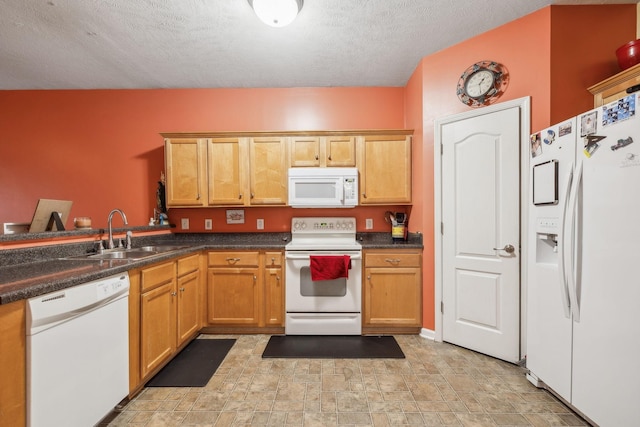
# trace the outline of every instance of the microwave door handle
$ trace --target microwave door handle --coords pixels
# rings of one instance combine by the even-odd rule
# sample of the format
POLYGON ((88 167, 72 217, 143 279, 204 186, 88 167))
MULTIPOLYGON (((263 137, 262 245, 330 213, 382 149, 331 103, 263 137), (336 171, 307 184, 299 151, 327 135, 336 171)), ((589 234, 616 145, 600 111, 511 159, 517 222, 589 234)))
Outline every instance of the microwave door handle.
POLYGON ((340 200, 344 205, 345 199, 345 185, 344 178, 342 178, 340 182, 341 185, 338 185, 338 189, 339 193, 338 196, 338 200, 340 200))

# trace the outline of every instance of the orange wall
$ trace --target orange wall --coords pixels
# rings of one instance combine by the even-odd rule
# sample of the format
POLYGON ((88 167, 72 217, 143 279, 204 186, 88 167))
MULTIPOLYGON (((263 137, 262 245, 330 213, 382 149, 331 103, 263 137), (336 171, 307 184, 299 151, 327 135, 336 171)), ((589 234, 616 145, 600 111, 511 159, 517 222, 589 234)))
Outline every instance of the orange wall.
MULTIPOLYGON (((555 6, 546 8, 425 58, 420 62, 405 88, 318 88, 72 91, 0 91, 0 222, 29 222, 38 198, 54 198, 74 200, 71 216, 93 216, 95 227, 104 227, 108 212, 116 206, 125 210, 132 225, 146 224, 154 206, 157 181, 163 168, 163 147, 159 132, 192 131, 356 129, 415 128, 413 144, 414 204, 410 217, 409 230, 424 233, 424 328, 434 329, 434 180, 433 173, 434 119, 470 110, 458 101, 455 91, 458 78, 467 67, 477 61, 489 59, 501 62, 508 68, 511 76, 510 84, 501 101, 531 96, 532 130, 540 129, 590 108, 593 99, 585 88, 617 72, 614 49, 635 37, 636 4, 609 6, 555 6)), ((265 231, 286 231, 292 216, 307 214, 291 208, 245 208, 246 225, 225 225, 223 208, 196 210, 172 210, 173 219, 189 217, 192 231, 202 231, 204 218, 213 218, 214 231, 252 231, 257 218, 265 218, 265 231)), ((345 211, 318 211, 320 215, 355 215, 361 228, 365 218, 374 218, 374 231, 389 231, 381 216, 386 208, 358 208, 345 211)))
MULTIPOLYGON (((436 119, 472 110, 458 101, 456 87, 459 77, 468 66, 480 60, 495 60, 505 65, 510 72, 510 84, 499 102, 531 96, 531 131, 539 129, 593 107, 593 97, 585 88, 618 72, 615 52, 616 48, 635 36, 635 5, 611 6, 556 6, 548 7, 456 45, 424 58, 407 85, 407 99, 422 89, 422 156, 419 161, 422 184, 415 187, 414 200, 422 200, 421 207, 413 209, 413 227, 424 232, 423 311, 423 327, 433 330, 435 326, 434 299, 434 183, 433 179, 434 143, 434 123, 436 119), (422 86, 414 81, 422 79, 422 86)), ((407 107, 407 115, 414 108, 407 107)))
MULTIPOLYGON (((0 91, 0 136, 0 222, 30 222, 38 199, 43 198, 73 200, 71 216, 92 216, 94 228, 104 227, 110 210, 119 206, 127 214, 130 225, 146 225, 155 207, 155 193, 160 174, 164 169, 163 141, 159 132, 196 131, 326 130, 404 128, 404 88, 284 88, 277 89, 94 90, 84 91, 0 91)), ((255 230, 255 220, 252 228, 226 225, 222 219, 225 211, 219 208, 179 213, 183 217, 193 218, 191 230, 203 229, 202 217, 214 218, 214 231, 242 231, 255 230)), ((291 208, 251 208, 250 217, 265 218, 265 231, 282 231, 293 214, 291 208)), ((388 230, 382 220, 384 211, 356 208, 334 214, 374 217, 375 232, 388 230)), ((113 224, 121 224, 118 217, 113 224)))

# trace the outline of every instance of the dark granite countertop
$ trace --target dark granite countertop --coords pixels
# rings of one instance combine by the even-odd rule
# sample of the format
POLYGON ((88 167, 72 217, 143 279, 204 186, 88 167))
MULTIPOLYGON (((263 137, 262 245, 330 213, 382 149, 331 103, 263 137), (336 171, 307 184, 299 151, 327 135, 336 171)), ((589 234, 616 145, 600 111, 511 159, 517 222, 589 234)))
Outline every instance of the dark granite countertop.
MULTIPOLYGON (((107 260, 67 259, 69 257, 90 253, 96 246, 95 242, 74 243, 18 249, 9 249, 0 251, 0 304, 5 304, 53 292, 162 261, 204 250, 231 249, 269 249, 282 250, 291 238, 289 233, 176 233, 164 236, 146 236, 133 239, 133 248, 155 244, 182 246, 182 248, 139 260, 123 260, 119 259, 107 260)), ((407 242, 393 242, 389 233, 358 233, 357 238, 364 249, 385 248, 391 249, 412 248, 422 248, 422 235, 411 233, 407 242)))

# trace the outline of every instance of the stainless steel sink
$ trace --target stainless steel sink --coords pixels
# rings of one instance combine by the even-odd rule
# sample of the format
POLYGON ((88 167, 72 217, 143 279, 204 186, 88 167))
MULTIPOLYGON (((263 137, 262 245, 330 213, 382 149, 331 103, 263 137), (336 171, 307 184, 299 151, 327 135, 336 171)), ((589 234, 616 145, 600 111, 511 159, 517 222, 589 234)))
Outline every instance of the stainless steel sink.
POLYGON ((88 258, 93 259, 140 259, 156 255, 158 252, 147 250, 119 250, 111 252, 107 252, 100 254, 89 255, 88 258))
POLYGON ((134 248, 131 250, 140 251, 148 251, 161 253, 166 252, 187 248, 189 246, 169 245, 151 245, 147 246, 143 246, 139 248, 134 248))
POLYGON ((168 245, 150 245, 131 249, 118 249, 108 250, 102 253, 90 254, 68 257, 65 259, 72 259, 76 260, 80 259, 93 260, 108 260, 112 259, 129 260, 139 260, 180 249, 186 248, 188 246, 168 245))

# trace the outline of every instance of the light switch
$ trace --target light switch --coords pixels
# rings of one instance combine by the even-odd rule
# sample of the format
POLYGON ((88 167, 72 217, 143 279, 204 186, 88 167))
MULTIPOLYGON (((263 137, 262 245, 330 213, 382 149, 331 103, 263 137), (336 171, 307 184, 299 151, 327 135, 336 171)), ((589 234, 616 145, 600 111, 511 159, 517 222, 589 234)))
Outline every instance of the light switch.
POLYGON ((212 219, 205 219, 204 226, 206 231, 207 230, 212 230, 212 219))
POLYGON ((264 219, 257 219, 257 229, 260 230, 264 229, 264 219))
POLYGON ((365 227, 368 231, 369 230, 373 229, 373 219, 369 218, 368 217, 365 221, 365 227))
POLYGON ((187 218, 182 218, 181 221, 181 229, 184 230, 188 230, 189 228, 189 219, 187 218))

